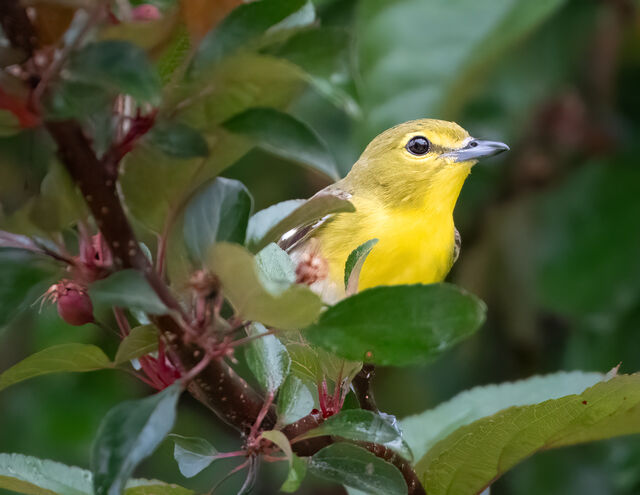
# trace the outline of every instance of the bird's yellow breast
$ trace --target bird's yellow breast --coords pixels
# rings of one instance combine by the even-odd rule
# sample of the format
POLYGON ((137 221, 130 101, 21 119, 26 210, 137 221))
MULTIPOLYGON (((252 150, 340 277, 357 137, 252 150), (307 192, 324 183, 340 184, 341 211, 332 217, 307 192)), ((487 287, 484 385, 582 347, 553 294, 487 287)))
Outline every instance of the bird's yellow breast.
POLYGON ((330 269, 330 279, 342 282, 346 259, 353 249, 372 238, 377 238, 378 242, 367 258, 360 275, 359 290, 379 285, 411 284, 416 283, 433 283, 443 280, 452 265, 454 245, 454 225, 451 212, 448 208, 431 210, 385 206, 376 201, 353 197, 356 213, 340 214, 322 227, 316 236, 322 256, 328 261, 330 269))

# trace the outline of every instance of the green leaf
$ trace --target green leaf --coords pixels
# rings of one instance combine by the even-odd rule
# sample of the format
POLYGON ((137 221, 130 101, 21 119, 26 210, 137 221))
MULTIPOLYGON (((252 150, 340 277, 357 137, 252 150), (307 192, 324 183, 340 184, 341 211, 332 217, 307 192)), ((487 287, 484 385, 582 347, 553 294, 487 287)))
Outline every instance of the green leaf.
POLYGON ((274 238, 268 240, 267 235, 270 229, 274 227, 299 207, 307 201, 303 199, 288 200, 275 204, 257 212, 250 217, 247 228, 246 244, 250 249, 259 244, 264 239, 271 243, 279 240, 274 238))
POLYGON ((416 465, 416 470, 428 494, 435 495, 450 493, 478 493, 519 462, 537 452, 543 450, 610 438, 621 435, 640 433, 640 422, 637 417, 640 404, 640 374, 618 376, 589 388, 579 395, 570 395, 536 404, 509 408, 460 428, 436 444, 416 465))
POLYGON ((288 351, 292 360, 291 371, 301 378, 312 383, 318 383, 325 379, 329 379, 335 382, 352 378, 361 369, 362 365, 360 362, 348 361, 337 356, 320 348, 311 346, 307 343, 295 342, 291 342, 287 344, 288 351))
POLYGON ((0 374, 0 390, 22 381, 45 374, 65 372, 81 372, 92 371, 112 367, 111 362, 101 349, 93 345, 85 344, 60 344, 40 351, 26 358, 0 374))
MULTIPOLYGON (((266 335, 266 336, 255 338, 248 344, 245 354, 247 361, 249 367, 258 380, 262 387, 266 389, 269 393, 275 393, 282 384, 289 373, 291 362, 290 358, 285 347, 275 335, 266 335)), ((264 326, 258 323, 253 323, 248 328, 247 332, 249 337, 255 337, 269 332, 264 326)))
POLYGON ((268 31, 270 35, 281 30, 304 26, 314 22, 315 14, 312 4, 306 0, 270 0, 268 1, 260 1, 238 6, 216 27, 205 36, 196 53, 191 66, 191 73, 194 74, 208 68, 220 62, 223 58, 247 43, 253 42, 268 31))
POLYGON ((172 157, 182 158, 207 157, 209 153, 208 143, 201 133, 190 126, 186 124, 178 122, 163 122, 155 124, 151 131, 146 137, 149 143, 164 153, 172 157))
POLYGON ((280 46, 267 48, 266 52, 277 57, 283 58, 295 64, 305 71, 304 77, 313 88, 330 102, 354 118, 361 118, 361 110, 358 104, 348 92, 346 86, 351 81, 350 50, 352 40, 347 30, 339 28, 317 27, 304 30, 293 35, 280 46))
POLYGON ((269 293, 277 297, 294 284, 296 279, 295 268, 293 261, 286 252, 272 242, 266 246, 255 256, 255 260, 257 267, 257 272, 262 284, 269 293))
POLYGON ((266 48, 265 53, 285 59, 297 65, 311 75, 328 79, 338 73, 348 72, 348 51, 350 39, 349 33, 346 29, 329 27, 313 27, 294 34, 279 46, 266 48))
POLYGON ((160 392, 144 399, 125 401, 109 411, 102 421, 92 448, 91 467, 93 474, 93 485, 96 495, 119 495, 129 477, 137 465, 152 453, 171 430, 175 421, 177 401, 182 391, 181 384, 175 384, 160 392))
POLYGON ((399 470, 394 466, 362 448, 348 443, 334 443, 322 449, 312 457, 308 467, 310 472, 317 476, 364 492, 370 495, 406 495, 408 490, 406 483, 399 470))
POLYGON ((83 469, 47 460, 43 460, 19 454, 12 454, 0 453, 0 488, 30 495, 50 495, 54 494, 67 495, 87 495, 92 493, 91 478, 91 473, 83 469))
POLYGON ((298 490, 307 473, 307 462, 296 455, 292 454, 290 465, 287 478, 280 488, 280 491, 288 493, 293 493, 298 490))
POLYGON ((271 108, 252 108, 228 120, 223 123, 224 128, 233 133, 246 137, 251 143, 285 159, 291 160, 321 173, 333 180, 338 180, 340 177, 333 157, 325 144, 318 135, 305 124, 290 115, 271 108))
POLYGON ((129 42, 114 40, 107 40, 88 44, 80 50, 72 54, 69 67, 70 79, 96 85, 115 92, 128 94, 138 100, 158 104, 161 89, 159 78, 142 49, 129 42))
POLYGON ((194 491, 178 485, 159 482, 155 480, 140 480, 132 479, 128 483, 123 495, 194 495, 194 491))
POLYGON ((489 416, 509 407, 527 405, 582 392, 587 388, 604 379, 605 375, 598 373, 572 372, 561 372, 544 376, 538 376, 515 382, 477 387, 459 394, 450 400, 422 413, 404 418, 400 423, 404 436, 417 459, 421 458, 438 442, 462 426, 469 424, 483 417, 489 416))
POLYGON ((379 239, 370 239, 353 250, 349 255, 346 262, 344 276, 345 290, 347 294, 354 294, 357 292, 360 273, 363 265, 369 253, 377 243, 379 239))
POLYGON ((46 232, 59 232, 69 227, 85 215, 87 211, 84 200, 64 167, 55 160, 50 167, 40 186, 40 195, 34 199, 29 211, 29 219, 38 227, 46 232))
POLYGON ((46 291, 47 287, 43 283, 55 273, 60 270, 48 260, 21 249, 7 248, 0 248, 0 295, 0 328, 7 323, 22 309, 36 300, 36 298, 46 291), (39 285, 41 290, 37 291, 39 285))
POLYGON ((308 325, 316 319, 322 307, 322 300, 306 286, 300 285, 294 285, 277 296, 272 295, 262 284, 254 258, 245 248, 231 244, 221 243, 215 245, 211 251, 211 257, 208 265, 219 278, 222 284, 225 296, 233 306, 239 316, 245 319, 255 321, 284 330, 298 329, 308 325))
POLYGON ((186 209, 184 219, 184 233, 185 243, 191 256, 196 260, 202 261, 206 260, 209 251, 214 242, 227 241, 242 244, 245 239, 247 225, 252 208, 253 200, 245 186, 240 181, 218 177, 201 188, 191 200, 186 209))
POLYGON ((494 66, 503 60, 505 54, 514 48, 564 4, 566 0, 547 0, 536 2, 525 0, 499 0, 488 9, 473 0, 463 0, 455 2, 424 2, 420 0, 409 0, 400 3, 368 2, 358 12, 357 52, 363 82, 359 87, 363 105, 367 114, 368 134, 374 134, 395 123, 429 115, 453 116, 468 100, 494 66), (424 29, 424 21, 429 18, 429 29, 424 29), (460 22, 461 19, 473 19, 473 22, 460 22))
POLYGON ((116 353, 114 364, 119 365, 148 354, 157 350, 158 346, 158 329, 153 325, 142 325, 132 329, 128 336, 125 337, 120 344, 116 353))
POLYGON ((408 365, 427 361, 475 332, 483 322, 486 309, 484 303, 472 295, 459 288, 448 284, 376 287, 366 290, 341 301, 322 314, 318 322, 305 330, 305 336, 310 342, 347 359, 360 360, 386 365, 408 365))
POLYGON ((48 118, 53 119, 69 119, 71 118, 82 119, 92 114, 108 108, 114 98, 104 87, 94 84, 87 84, 82 82, 72 81, 61 81, 45 102, 45 110, 48 118))
POLYGON ((294 422, 309 414, 313 408, 315 404, 314 398, 310 390, 310 386, 297 376, 293 374, 289 374, 282 385, 278 395, 277 408, 278 424, 284 426, 294 422))
MULTIPOLYGON (((93 495, 92 476, 90 471, 48 460, 44 460, 19 454, 0 454, 0 488, 28 495, 93 495)), ((177 485, 169 484, 157 480, 133 479, 127 483, 124 495, 194 495, 192 491, 177 485)))
POLYGON ((320 436, 336 436, 355 441, 377 443, 395 451, 407 460, 413 460, 413 455, 403 438, 394 416, 377 414, 371 411, 359 409, 343 410, 336 415, 332 416, 319 426, 302 435, 300 439, 314 438, 320 436))
POLYGON ((290 202, 279 203, 257 213, 249 222, 247 241, 250 248, 255 251, 262 248, 271 242, 276 242, 286 233, 295 228, 311 224, 329 214, 343 212, 352 212, 356 209, 348 200, 327 192, 321 191, 308 200, 295 205, 290 202), (257 226, 263 222, 263 226, 257 226))
POLYGON ((216 458, 217 451, 207 440, 197 437, 186 437, 170 433, 169 438, 173 440, 175 444, 174 451, 174 458, 178 464, 180 472, 183 476, 189 478, 194 476, 209 466, 216 458))
POLYGON ((164 314, 168 312, 168 309, 148 283, 144 276, 140 271, 132 269, 128 269, 116 272, 105 279, 94 282, 90 287, 89 291, 91 298, 95 303, 107 305, 141 310, 151 314, 164 314))

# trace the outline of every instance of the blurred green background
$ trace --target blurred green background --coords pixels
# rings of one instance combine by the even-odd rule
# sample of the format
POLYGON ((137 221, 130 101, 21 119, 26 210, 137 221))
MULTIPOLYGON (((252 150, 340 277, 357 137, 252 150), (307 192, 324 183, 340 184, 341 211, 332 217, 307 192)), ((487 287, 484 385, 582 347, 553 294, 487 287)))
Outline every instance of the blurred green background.
MULTIPOLYGON (((344 174, 371 138, 392 124, 425 116, 456 121, 476 137, 505 141, 513 150, 478 165, 465 185, 456 210, 456 223, 463 239, 462 252, 449 280, 479 295, 489 306, 488 320, 479 333, 426 368, 379 369, 374 389, 381 409, 400 417, 427 409, 467 388, 561 370, 607 371, 621 362, 621 373, 640 371, 640 18, 636 2, 621 0, 316 0, 321 24, 347 29, 352 43, 342 68, 330 77, 358 106, 331 105, 316 89, 307 89, 288 110, 314 128, 328 143, 344 174)), ((52 375, 21 383, 0 393, 0 452, 17 452, 87 467, 90 442, 104 413, 116 403, 149 391, 124 373, 103 371, 85 374, 52 375)), ((491 494, 640 494, 640 442, 638 436, 535 455, 493 485, 491 494)), ((95 327, 72 328, 60 321, 52 307, 22 312, 0 332, 0 371, 45 346, 65 342, 95 343, 113 354, 118 342, 95 327)), ((252 151, 223 174, 244 181, 254 196, 256 210, 285 199, 309 196, 326 184, 321 178, 261 151, 252 151)), ((0 198, 4 211, 11 211, 38 188, 50 152, 36 133, 25 132, 18 138, 0 138, 0 198)), ((238 440, 194 400, 184 400, 175 433, 207 437, 219 450, 235 450, 238 440)), ((221 462, 190 483, 182 479, 172 458, 170 441, 165 443, 137 474, 206 489, 230 467, 229 461, 221 462)), ((303 493, 341 493, 341 489, 306 480, 303 493)), ((15 310, 7 285, 0 287, 2 319, 15 310)), ((272 493, 266 478, 285 475, 269 465, 255 493, 272 493)), ((234 493, 237 480, 225 484, 219 493, 234 493)))

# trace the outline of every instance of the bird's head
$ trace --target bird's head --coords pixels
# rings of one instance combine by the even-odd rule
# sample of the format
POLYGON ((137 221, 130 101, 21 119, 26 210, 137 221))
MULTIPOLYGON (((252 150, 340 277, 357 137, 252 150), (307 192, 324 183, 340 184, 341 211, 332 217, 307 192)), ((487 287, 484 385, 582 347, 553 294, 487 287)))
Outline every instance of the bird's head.
POLYGON ((378 195, 390 196, 389 200, 397 204, 418 202, 427 194, 435 190, 444 195, 454 195, 454 202, 467 175, 474 164, 481 158, 488 157, 509 149, 507 145, 499 142, 477 139, 470 136, 468 132, 456 123, 432 119, 421 119, 403 123, 387 130, 376 137, 367 147, 347 178, 350 182, 363 185, 371 192, 378 195))

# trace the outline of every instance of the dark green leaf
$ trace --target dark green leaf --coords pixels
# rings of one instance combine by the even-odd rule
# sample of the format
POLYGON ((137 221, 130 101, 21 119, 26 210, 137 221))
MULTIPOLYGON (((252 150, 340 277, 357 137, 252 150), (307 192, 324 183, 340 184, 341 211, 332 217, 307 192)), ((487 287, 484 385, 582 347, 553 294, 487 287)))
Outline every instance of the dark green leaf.
POLYGON ((312 4, 306 0, 271 0, 254 2, 237 7, 216 27, 205 36, 200 45, 192 63, 191 72, 195 73, 211 67, 220 62, 222 58, 244 45, 256 40, 268 30, 270 34, 278 31, 307 25, 313 22, 315 18, 315 13, 312 4))
POLYGON ((349 255, 346 262, 344 276, 345 290, 347 294, 354 294, 357 292, 360 273, 363 265, 369 253, 377 243, 379 239, 372 239, 362 244, 352 251, 349 255))
POLYGON ((159 78, 142 49, 131 43, 113 40, 106 40, 89 44, 72 55, 69 68, 71 78, 78 81, 96 85, 112 91, 128 94, 141 101, 145 101, 155 104, 159 103, 160 83, 159 78))
POLYGON ((57 119, 83 118, 101 110, 106 110, 113 100, 113 96, 108 93, 104 88, 98 85, 72 81, 63 81, 55 88, 50 97, 46 102, 45 108, 48 118, 57 119))
POLYGON ((405 480, 399 470, 394 466, 362 448, 348 443, 335 443, 322 449, 313 456, 309 464, 309 471, 317 476, 364 492, 370 495, 406 495, 408 490, 405 480))
POLYGON ((191 200, 186 208, 184 220, 184 233, 185 243, 191 256, 196 260, 205 261, 209 251, 214 242, 225 241, 244 244, 247 226, 253 203, 252 197, 244 185, 238 181, 219 177, 201 188, 191 200))
POLYGON ((139 271, 132 269, 128 269, 114 273, 105 279, 94 282, 90 287, 89 291, 91 298, 95 303, 126 308, 141 310, 151 314, 163 314, 167 313, 168 309, 148 283, 143 274, 139 271))
POLYGON ((148 354, 158 349, 158 342, 159 330, 153 325, 142 325, 132 329, 128 336, 123 339, 118 348, 114 362, 117 365, 121 364, 148 354))
POLYGON ((416 471, 428 494, 435 495, 454 493, 479 493, 502 474, 524 459, 539 451, 625 435, 640 433, 638 414, 640 403, 640 374, 618 376, 597 384, 578 395, 570 395, 536 404, 509 408, 460 428, 434 445, 416 465, 416 471))
POLYGON ((209 154, 208 144, 202 134, 190 126, 179 122, 162 122, 154 126, 148 136, 149 143, 166 154, 173 157, 182 158, 207 157, 209 154))
MULTIPOLYGON (((275 393, 285 379, 289 372, 291 361, 286 349, 279 339, 273 335, 267 335, 259 338, 254 338, 247 346, 245 354, 247 360, 247 364, 262 386, 270 393, 275 393)), ((247 332, 249 337, 255 337, 267 333, 267 329, 262 325, 258 323, 254 323, 248 327, 247 332)))
POLYGON ((476 331, 484 320, 486 307, 479 299, 452 285, 446 284, 378 287, 366 290, 341 301, 322 314, 319 321, 305 331, 305 336, 312 342, 346 359, 361 360, 384 365, 408 365, 427 361, 476 331))
POLYGON ((174 441, 175 445, 174 450, 174 458, 178 464, 179 470, 183 476, 189 478, 194 476, 209 466, 216 458, 217 451, 209 442, 204 439, 196 437, 186 437, 174 434, 170 434, 169 438, 174 441))
POLYGON ((319 297, 310 290, 308 286, 295 284, 277 296, 272 294, 263 286, 254 257, 245 249, 234 244, 220 243, 213 247, 208 267, 217 275, 222 283, 225 296, 230 302, 240 317, 285 330, 298 329, 307 326, 316 319, 322 307, 322 302, 319 297))
POLYGON ((233 133, 246 137, 251 143, 277 155, 309 167, 314 170, 322 173, 332 180, 339 180, 339 174, 333 157, 320 137, 305 124, 287 114, 271 108, 252 108, 228 120, 223 123, 224 128, 233 133))
POLYGON ((307 201, 300 198, 281 202, 259 211, 250 217, 247 228, 247 235, 246 243, 248 247, 252 248, 259 244, 263 239, 273 243, 279 239, 267 239, 267 235, 270 229, 274 227, 292 213, 299 207, 307 201))
POLYGON ((148 398, 123 402, 109 411, 102 421, 92 448, 91 467, 93 474, 93 485, 96 495, 119 495, 136 466, 153 452, 171 430, 175 421, 177 402, 182 389, 180 384, 175 384, 148 398))
POLYGON ((311 224, 328 214, 342 212, 355 212, 353 205, 346 199, 330 193, 320 192, 308 200, 298 204, 294 209, 294 204, 289 202, 280 203, 257 213, 254 220, 250 221, 248 244, 252 250, 259 250, 271 242, 276 242, 287 232, 295 228, 311 224), (268 230, 263 227, 258 227, 258 222, 264 222, 269 224, 268 230))
POLYGON ((310 74, 328 79, 336 73, 346 71, 349 44, 350 38, 347 30, 338 28, 316 27, 296 33, 279 46, 268 48, 266 53, 285 59, 299 66, 310 74))
POLYGON ((352 409, 343 411, 327 419, 324 423, 303 435, 299 438, 312 438, 320 436, 338 436, 350 440, 380 444, 395 451, 403 457, 409 460, 413 458, 411 451, 403 438, 394 416, 377 414, 371 411, 359 409, 352 409))
POLYGON ((111 362, 101 349, 93 345, 85 344, 60 344, 40 351, 26 358, 0 374, 0 390, 22 381, 45 374, 65 372, 81 372, 92 371, 111 367, 111 362))
POLYGON ((571 394, 579 394, 589 387, 604 379, 605 375, 598 373, 572 372, 562 372, 543 376, 537 376, 516 382, 478 387, 462 392, 450 400, 422 413, 404 418, 400 423, 404 436, 417 459, 423 457, 435 444, 460 427, 513 406, 520 406, 537 403, 571 394))
POLYGON ((350 37, 345 29, 319 27, 302 31, 291 36, 283 45, 270 49, 266 52, 285 59, 295 64, 305 71, 305 77, 309 83, 319 94, 354 118, 361 118, 361 111, 358 104, 347 91, 345 86, 351 79, 351 70, 349 62, 350 37))
POLYGON ((290 424, 300 419, 310 413, 314 406, 315 402, 310 387, 309 382, 305 383, 302 379, 292 373, 286 379, 280 389, 278 396, 277 407, 278 423, 283 426, 290 424))

